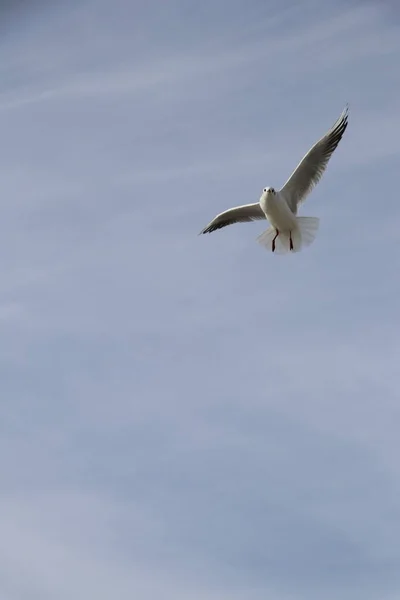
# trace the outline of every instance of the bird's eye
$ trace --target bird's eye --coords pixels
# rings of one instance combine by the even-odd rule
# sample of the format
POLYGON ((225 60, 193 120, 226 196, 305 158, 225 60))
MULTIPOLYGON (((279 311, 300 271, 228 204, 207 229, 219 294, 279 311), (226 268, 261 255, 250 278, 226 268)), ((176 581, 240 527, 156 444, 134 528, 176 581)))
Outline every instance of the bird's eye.
POLYGON ((267 188, 264 188, 263 191, 264 193, 267 192, 267 188))

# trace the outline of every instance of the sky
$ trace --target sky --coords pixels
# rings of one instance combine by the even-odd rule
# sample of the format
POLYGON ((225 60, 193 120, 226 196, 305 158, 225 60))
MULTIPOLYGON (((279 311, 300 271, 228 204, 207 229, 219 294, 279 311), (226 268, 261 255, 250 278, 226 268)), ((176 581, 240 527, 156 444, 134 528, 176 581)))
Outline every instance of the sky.
POLYGON ((0 65, 0 329, 0 600, 155 600, 398 600, 400 593, 400 403, 398 313, 400 255, 398 183, 400 112, 400 11, 395 2, 232 0, 137 0, 1 3, 0 65), (274 256, 255 242, 267 223, 238 224, 204 237, 197 234, 216 214, 232 206, 257 201, 264 186, 280 187, 311 145, 334 123, 347 102, 350 107, 349 126, 323 177, 299 213, 321 218, 316 242, 297 255, 274 256))

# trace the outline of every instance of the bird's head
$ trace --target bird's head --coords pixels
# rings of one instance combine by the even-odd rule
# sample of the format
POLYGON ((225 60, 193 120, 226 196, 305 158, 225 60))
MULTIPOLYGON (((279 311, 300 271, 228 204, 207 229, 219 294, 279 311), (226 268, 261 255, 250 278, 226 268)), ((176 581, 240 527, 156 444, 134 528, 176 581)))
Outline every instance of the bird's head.
POLYGON ((267 187, 263 189, 263 195, 265 196, 271 194, 275 194, 275 192, 274 188, 270 187, 267 187))

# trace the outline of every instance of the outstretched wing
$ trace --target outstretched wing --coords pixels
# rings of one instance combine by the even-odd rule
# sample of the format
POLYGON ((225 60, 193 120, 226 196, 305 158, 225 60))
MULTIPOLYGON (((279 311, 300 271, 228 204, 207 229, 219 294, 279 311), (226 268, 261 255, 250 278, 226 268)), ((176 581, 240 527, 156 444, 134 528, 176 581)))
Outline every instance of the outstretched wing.
POLYGON ((200 233, 201 234, 210 233, 216 230, 238 222, 248 222, 260 219, 266 219, 265 215, 261 208, 259 203, 258 203, 244 205, 233 208, 223 212, 216 216, 200 233))
POLYGON ((346 106, 339 118, 333 126, 308 152, 303 158, 280 191, 286 200, 292 211, 296 213, 298 205, 305 200, 306 196, 310 193, 320 180, 328 164, 329 160, 340 141, 347 127, 348 121, 348 106, 346 106))

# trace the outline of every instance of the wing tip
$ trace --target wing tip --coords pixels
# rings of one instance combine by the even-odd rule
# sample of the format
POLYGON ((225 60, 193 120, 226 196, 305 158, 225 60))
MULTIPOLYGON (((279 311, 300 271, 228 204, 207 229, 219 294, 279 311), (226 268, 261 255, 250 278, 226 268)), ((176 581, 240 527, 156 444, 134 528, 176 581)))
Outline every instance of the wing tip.
POLYGON ((331 137, 333 135, 333 143, 335 144, 335 148, 341 139, 348 126, 349 105, 347 102, 341 114, 330 130, 327 135, 331 137))
POLYGON ((343 124, 346 128, 348 123, 349 109, 349 105, 348 101, 345 105, 343 110, 337 122, 338 125, 340 123, 343 124))
POLYGON ((218 229, 223 227, 223 225, 211 223, 211 224, 208 225, 198 233, 199 236, 203 234, 211 233, 214 231, 218 230, 218 229))

